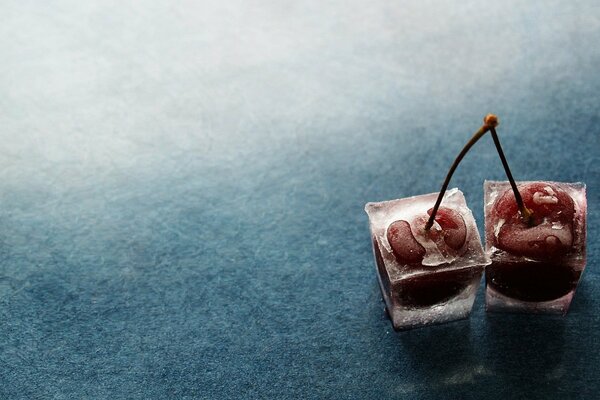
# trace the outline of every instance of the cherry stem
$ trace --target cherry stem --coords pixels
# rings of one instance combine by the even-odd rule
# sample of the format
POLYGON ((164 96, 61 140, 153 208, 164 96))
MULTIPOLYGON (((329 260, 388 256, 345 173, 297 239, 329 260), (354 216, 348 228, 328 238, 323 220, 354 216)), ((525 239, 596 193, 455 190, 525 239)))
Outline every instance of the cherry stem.
POLYGON ((429 231, 433 224, 438 210, 448 186, 451 178, 458 165, 474 144, 488 131, 490 131, 496 148, 508 179, 512 188, 521 216, 526 224, 532 225, 533 221, 533 212, 524 205, 522 198, 513 177, 496 132, 495 128, 498 124, 498 117, 492 114, 488 114, 484 119, 484 123, 463 148, 454 161, 444 181, 435 204, 432 210, 430 217, 425 226, 425 231, 429 231))
POLYGON ((532 215, 533 215, 532 211, 525 206, 521 196, 511 172, 507 161, 502 148, 497 134, 493 125, 490 130, 494 143, 500 158, 506 174, 512 188, 519 210, 524 222, 528 225, 531 225, 533 221, 532 215))
POLYGON ((425 226, 425 231, 429 231, 433 224, 438 210, 448 186, 451 178, 457 167, 461 161, 471 148, 488 130, 492 129, 497 123, 497 117, 490 114, 484 118, 484 123, 463 148, 454 161, 443 183, 429 219, 425 226))

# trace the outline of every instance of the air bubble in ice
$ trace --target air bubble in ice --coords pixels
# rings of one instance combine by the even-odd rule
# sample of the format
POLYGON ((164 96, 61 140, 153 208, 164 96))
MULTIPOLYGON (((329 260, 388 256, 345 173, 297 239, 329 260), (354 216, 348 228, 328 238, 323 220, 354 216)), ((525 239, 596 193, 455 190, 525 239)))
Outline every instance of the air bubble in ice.
POLYGON ((539 205, 546 204, 558 204, 559 201, 557 197, 552 195, 547 195, 541 192, 535 192, 533 196, 533 200, 535 204, 539 205))

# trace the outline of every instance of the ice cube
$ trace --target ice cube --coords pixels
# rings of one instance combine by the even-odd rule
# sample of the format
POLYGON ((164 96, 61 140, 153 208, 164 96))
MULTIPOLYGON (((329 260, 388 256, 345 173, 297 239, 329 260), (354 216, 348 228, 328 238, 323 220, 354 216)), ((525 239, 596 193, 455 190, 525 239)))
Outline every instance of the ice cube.
POLYGON ((373 248, 380 286, 394 329, 405 329, 464 318, 469 315, 484 267, 488 262, 483 250, 473 215, 467 207, 464 196, 457 188, 446 192, 436 218, 436 223, 427 233, 424 228, 439 193, 434 193, 402 199, 366 204, 365 209, 369 217, 373 248))
POLYGON ((585 185, 581 183, 535 182, 519 182, 518 187, 526 207, 533 211, 533 225, 526 224, 518 212, 514 195, 508 182, 486 181, 484 185, 485 225, 486 252, 492 262, 486 269, 486 303, 488 311, 508 311, 565 314, 568 309, 586 262, 586 217, 587 209, 585 185))

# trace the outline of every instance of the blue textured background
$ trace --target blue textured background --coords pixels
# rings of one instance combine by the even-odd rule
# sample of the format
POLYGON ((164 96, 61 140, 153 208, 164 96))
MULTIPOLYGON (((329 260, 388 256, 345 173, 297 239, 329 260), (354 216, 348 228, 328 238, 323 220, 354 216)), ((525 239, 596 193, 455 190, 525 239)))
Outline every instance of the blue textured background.
MULTIPOLYGON (((600 7, 598 1, 461 2, 354 0, 280 2, 255 0, 53 2, 4 0, 0 7, 0 399, 295 398, 490 398, 597 398, 600 394, 600 284, 598 264, 600 150, 600 7), (499 132, 516 178, 582 181, 588 183, 589 264, 567 318, 485 314, 480 290, 471 320, 396 335, 385 317, 374 270, 364 203, 437 191, 449 165, 488 111, 501 116, 499 132)), ((452 182, 464 191, 482 230, 482 180, 505 177, 489 136, 468 155, 452 182)))

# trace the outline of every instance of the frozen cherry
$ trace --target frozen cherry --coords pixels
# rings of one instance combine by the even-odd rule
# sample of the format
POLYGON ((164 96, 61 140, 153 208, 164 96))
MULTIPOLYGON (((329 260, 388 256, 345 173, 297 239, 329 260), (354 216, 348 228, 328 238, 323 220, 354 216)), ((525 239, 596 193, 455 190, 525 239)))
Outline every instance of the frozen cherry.
POLYGON ((548 261, 538 263, 523 261, 519 262, 494 263, 486 269, 486 280, 488 285, 504 295, 517 300, 538 302, 543 301, 550 301, 561 297, 567 294, 575 288, 582 273, 560 263, 548 261))
MULTIPOLYGON (((466 241, 466 234, 467 230, 465 222, 460 213, 448 207, 440 207, 436 215, 435 220, 441 229, 432 229, 423 234, 433 241, 442 254, 446 255, 450 253, 455 253, 463 247, 466 241)), ((398 262, 402 264, 410 264, 422 262, 426 254, 426 249, 417 240, 413 234, 410 223, 404 220, 397 220, 388 226, 387 235, 388 241, 398 262)), ((419 228, 426 221, 424 217, 417 217, 411 222, 419 228)), ((427 213, 431 215, 433 209, 429 209, 427 213)))
POLYGON ((401 220, 391 223, 387 230, 387 238, 389 243, 398 262, 404 264, 418 263, 422 261, 426 253, 425 249, 415 238, 412 233, 410 225, 407 221, 401 220))
POLYGON ((424 307, 429 307, 447 301, 466 289, 470 285, 475 272, 471 269, 463 269, 455 271, 444 271, 433 274, 422 275, 406 279, 403 283, 403 288, 399 292, 397 297, 400 303, 406 306, 417 308, 424 307))
POLYGON ((487 261, 484 255, 473 217, 466 207, 466 202, 462 193, 456 198, 454 190, 446 196, 446 191, 453 173, 470 148, 487 132, 497 125, 497 117, 488 115, 479 129, 467 143, 456 158, 446 176, 433 207, 429 209, 432 195, 420 196, 389 202, 367 204, 365 208, 370 220, 374 254, 382 293, 395 329, 403 329, 467 317, 473 304, 475 292, 487 261), (468 233, 467 229, 475 230, 475 234, 468 233), (445 198, 445 207, 440 207, 445 198), (462 209, 467 211, 463 218, 462 209))
MULTIPOLYGON (((544 220, 551 221, 558 223, 569 223, 573 220, 574 212, 575 212, 573 199, 564 191, 551 184, 543 182, 534 182, 518 186, 518 188, 526 207, 530 209, 533 213, 532 218, 532 225, 538 225, 544 222, 544 220)), ((520 219, 519 212, 513 191, 507 190, 496 202, 494 209, 497 217, 506 221, 516 221, 520 219)))
MULTIPOLYGON (((435 219, 442 229, 442 237, 446 245, 455 250, 461 249, 464 245, 466 240, 467 232, 465 221, 459 212, 447 207, 440 207, 437 212, 435 219)), ((433 208, 426 212, 431 216, 433 208)))
POLYGON ((519 191, 522 196, 524 205, 533 212, 528 223, 521 218, 517 208, 513 192, 508 190, 497 200, 492 209, 491 220, 495 230, 495 246, 516 255, 537 258, 545 258, 563 255, 571 249, 573 241, 572 221, 574 216, 575 210, 573 199, 565 192, 550 184, 542 182, 536 182, 519 186, 519 191))

